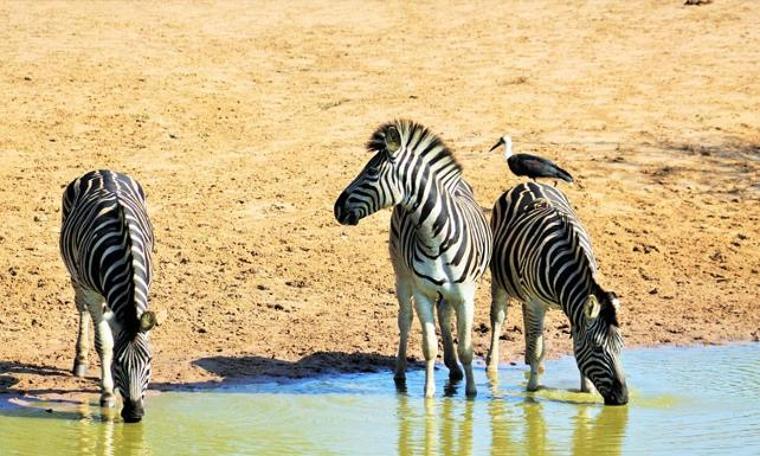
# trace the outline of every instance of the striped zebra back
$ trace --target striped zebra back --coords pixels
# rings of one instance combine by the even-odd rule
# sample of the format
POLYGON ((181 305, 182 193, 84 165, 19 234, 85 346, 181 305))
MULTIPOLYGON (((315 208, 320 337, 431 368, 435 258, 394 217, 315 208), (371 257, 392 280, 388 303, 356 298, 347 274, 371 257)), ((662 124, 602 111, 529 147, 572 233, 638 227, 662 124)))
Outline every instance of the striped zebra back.
POLYGON ((79 286, 97 292, 103 296, 116 317, 116 321, 124 328, 136 331, 139 316, 148 308, 148 291, 152 275, 151 255, 154 240, 152 228, 147 215, 144 190, 136 181, 127 175, 106 170, 101 170, 88 173, 68 184, 63 196, 63 223, 60 240, 61 254, 74 283, 79 286))
POLYGON ((503 194, 494 205, 491 222, 494 238, 494 254, 491 261, 492 279, 507 290, 509 294, 524 300, 528 299, 528 294, 539 297, 546 302, 559 305, 566 274, 576 270, 580 263, 595 275, 597 267, 588 233, 582 225, 565 195, 558 188, 531 182, 518 185, 503 194), (573 260, 575 267, 562 269, 562 264, 567 265, 567 260, 573 260))

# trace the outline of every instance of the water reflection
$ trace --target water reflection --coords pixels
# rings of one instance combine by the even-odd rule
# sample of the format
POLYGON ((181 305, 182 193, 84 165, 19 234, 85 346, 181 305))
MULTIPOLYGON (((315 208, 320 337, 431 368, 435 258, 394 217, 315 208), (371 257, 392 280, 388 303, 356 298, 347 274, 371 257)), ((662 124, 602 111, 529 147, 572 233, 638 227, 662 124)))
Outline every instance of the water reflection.
POLYGON ((606 454, 617 455, 622 454, 622 447, 627 425, 629 411, 628 407, 600 407, 595 407, 580 405, 574 421, 573 446, 573 453, 577 455, 590 454, 603 448, 606 454), (596 412, 596 418, 592 417, 596 412))
POLYGON ((83 403, 76 408, 79 418, 76 425, 79 435, 77 453, 81 455, 102 455, 111 456, 116 455, 139 456, 151 454, 145 445, 143 424, 125 425, 120 421, 117 409, 105 409, 98 406, 92 406, 88 403, 83 403))
POLYGON ((43 428, 47 430, 43 437, 29 440, 26 433, 20 432, 0 437, 0 447, 4 450, 1 454, 41 454, 51 452, 58 454, 97 455, 116 455, 139 456, 152 454, 145 443, 144 428, 142 424, 132 425, 125 425, 121 420, 117 409, 104 409, 86 402, 73 405, 56 402, 31 401, 25 408, 12 408, 4 410, 2 414, 9 418, 25 420, 30 424, 36 422, 46 422, 43 428))
POLYGON ((468 455, 472 453, 472 442, 474 401, 449 398, 444 398, 441 404, 441 413, 443 421, 440 426, 442 437, 441 442, 443 443, 442 452, 449 454, 453 454, 468 455), (450 438, 446 438, 447 434, 450 438))
POLYGON ((499 455, 503 454, 505 449, 517 447, 512 440, 512 424, 515 420, 515 416, 512 412, 512 406, 508 407, 506 402, 503 398, 499 389, 499 377, 498 372, 487 372, 491 399, 488 403, 488 410, 491 438, 491 444, 490 453, 493 455, 499 455))
POLYGON ((551 454, 549 441, 547 437, 547 429, 543 414, 543 407, 541 403, 527 397, 525 402, 521 405, 523 410, 523 418, 525 426, 525 448, 537 454, 551 454))
MULTIPOLYGON (((489 397, 471 401, 454 397, 426 400, 401 394, 397 396, 396 418, 398 425, 397 453, 402 456, 444 454, 471 455, 488 449, 492 455, 510 453, 545 454, 569 454, 584 455, 602 452, 611 455, 621 455, 628 419, 628 407, 606 407, 600 404, 572 403, 565 397, 559 400, 529 395, 516 397, 510 394, 515 390, 500 391, 498 375, 489 376, 489 397), (567 419, 558 420, 546 411, 558 406, 564 408, 571 405, 577 409, 575 416, 567 415, 567 419), (475 446, 480 448, 473 448, 475 433, 483 437, 485 433, 490 434, 490 440, 475 440, 475 446)), ((560 391, 554 389, 552 396, 561 396, 560 391)))
POLYGON ((398 427, 398 443, 397 447, 399 455, 412 455, 421 454, 425 455, 450 454, 471 455, 472 451, 474 414, 474 402, 470 400, 464 401, 452 398, 444 398, 439 401, 434 399, 422 400, 420 416, 417 408, 420 404, 420 398, 410 398, 405 395, 398 395, 397 411, 398 427))

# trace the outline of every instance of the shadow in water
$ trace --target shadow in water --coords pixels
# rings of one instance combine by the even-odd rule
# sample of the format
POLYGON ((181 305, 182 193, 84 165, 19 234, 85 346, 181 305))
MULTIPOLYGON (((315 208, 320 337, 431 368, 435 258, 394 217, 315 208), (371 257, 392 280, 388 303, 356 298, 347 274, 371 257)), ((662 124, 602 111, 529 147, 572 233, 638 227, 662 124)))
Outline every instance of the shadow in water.
MULTIPOLYGON (((215 356, 197 359, 192 364, 222 378, 221 381, 208 381, 192 383, 174 382, 152 383, 150 388, 162 391, 177 390, 194 390, 246 383, 253 383, 280 378, 294 380, 336 374, 388 372, 392 377, 392 371, 395 365, 395 357, 374 353, 316 352, 293 362, 257 356, 215 356)), ((412 359, 408 363, 408 370, 422 368, 422 363, 412 359)), ((399 390, 403 390, 404 385, 399 385, 399 390)))
MULTIPOLYGON (((8 394, 0 396, 0 416, 79 421, 106 421, 119 420, 119 408, 101 408, 98 404, 73 400, 51 399, 39 399, 35 397, 23 396, 16 394, 8 394), (55 406, 54 410, 49 406, 55 406)), ((72 390, 64 390, 64 392, 72 392, 72 390)), ((43 392, 49 390, 38 390, 43 392)))

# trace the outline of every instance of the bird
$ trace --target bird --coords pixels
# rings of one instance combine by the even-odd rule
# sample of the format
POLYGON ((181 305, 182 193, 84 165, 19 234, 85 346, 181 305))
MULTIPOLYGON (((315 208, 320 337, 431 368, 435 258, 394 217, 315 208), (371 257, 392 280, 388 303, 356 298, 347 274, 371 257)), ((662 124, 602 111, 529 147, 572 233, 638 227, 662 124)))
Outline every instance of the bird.
POLYGON ((499 141, 488 151, 492 151, 504 144, 505 148, 504 156, 510 170, 517 176, 526 176, 535 181, 538 178, 553 178, 562 180, 572 184, 574 179, 569 173, 561 168, 551 161, 534 155, 523 153, 513 154, 512 149, 512 140, 510 136, 506 135, 499 139, 499 141))

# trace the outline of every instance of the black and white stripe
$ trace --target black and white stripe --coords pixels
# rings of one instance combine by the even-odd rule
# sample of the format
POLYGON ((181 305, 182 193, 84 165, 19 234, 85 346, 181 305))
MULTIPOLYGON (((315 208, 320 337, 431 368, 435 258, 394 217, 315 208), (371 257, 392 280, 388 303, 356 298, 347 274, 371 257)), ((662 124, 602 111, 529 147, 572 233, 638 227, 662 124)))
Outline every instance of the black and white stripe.
POLYGON ((476 287, 489 262, 492 246, 490 229, 469 185, 463 180, 461 166, 441 140, 420 124, 404 120, 384 124, 374 132, 367 146, 368 150, 375 153, 359 175, 341 194, 334 207, 335 217, 341 224, 356 224, 361 219, 383 208, 393 206, 390 235, 390 253, 396 277, 396 292, 400 305, 399 318, 400 340, 395 378, 400 385, 405 379, 406 347, 413 314, 412 307, 413 301, 423 328, 423 350, 427 364, 425 394, 430 397, 434 394, 433 367, 437 352, 434 316, 434 307, 438 315, 444 347, 444 359, 453 380, 462 379, 462 372, 457 361, 463 362, 467 395, 476 394, 471 368, 472 354, 471 335, 476 287), (451 333, 451 311, 457 313, 458 361, 451 333))
POLYGON ((538 376, 543 370, 543 319, 547 308, 560 307, 571 322, 575 356, 581 375, 581 390, 588 390, 590 381, 603 396, 607 404, 623 404, 627 402, 627 388, 620 358, 623 343, 617 319, 618 301, 614 293, 605 291, 598 283, 596 275, 597 265, 593 254, 589 237, 564 194, 560 190, 541 184, 527 183, 516 186, 502 195, 494 205, 491 224, 494 234, 494 254, 491 262, 492 282, 492 304, 491 313, 492 337, 488 360, 489 369, 495 369, 498 363, 498 344, 509 298, 522 302, 526 345, 525 359, 532 369, 527 389, 533 390, 538 387, 538 376))
POLYGON ((122 416, 128 421, 139 421, 143 414, 143 399, 150 380, 151 368, 151 351, 147 333, 155 322, 155 316, 148 309, 148 295, 152 272, 151 255, 154 240, 152 228, 146 212, 144 191, 140 185, 129 176, 106 170, 90 172, 68 184, 63 196, 63 220, 60 238, 60 248, 63 259, 70 274, 80 318, 77 352, 74 367, 74 374, 83 377, 87 369, 88 335, 87 312, 91 315, 95 328, 95 345, 102 364, 102 385, 101 405, 112 406, 114 402, 114 385, 119 391, 123 400, 122 416))

